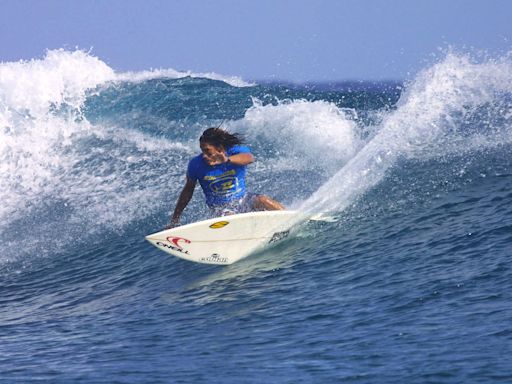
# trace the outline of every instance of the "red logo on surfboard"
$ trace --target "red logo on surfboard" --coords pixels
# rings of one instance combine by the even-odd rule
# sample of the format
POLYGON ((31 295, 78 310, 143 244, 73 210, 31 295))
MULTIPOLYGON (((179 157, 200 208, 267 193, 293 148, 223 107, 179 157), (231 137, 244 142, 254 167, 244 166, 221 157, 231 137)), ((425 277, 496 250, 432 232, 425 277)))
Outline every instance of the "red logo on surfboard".
POLYGON ((186 244, 190 244, 191 242, 190 240, 180 237, 173 237, 171 236, 166 238, 167 241, 173 244, 178 248, 182 249, 182 245, 178 244, 181 242, 186 244))

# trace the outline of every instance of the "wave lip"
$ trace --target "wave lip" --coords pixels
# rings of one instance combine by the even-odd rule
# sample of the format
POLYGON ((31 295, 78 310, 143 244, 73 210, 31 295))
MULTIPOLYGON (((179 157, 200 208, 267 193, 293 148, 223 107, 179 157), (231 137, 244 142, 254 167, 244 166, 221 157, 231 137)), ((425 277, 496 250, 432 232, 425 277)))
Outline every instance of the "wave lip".
POLYGON ((81 108, 89 92, 98 86, 112 81, 125 82, 140 82, 157 78, 167 78, 174 79, 186 77, 203 78, 221 81, 236 87, 246 87, 255 85, 234 76, 227 76, 215 73, 196 73, 189 71, 179 71, 172 69, 162 69, 147 71, 118 73, 98 58, 82 50, 71 51, 59 50, 48 50, 44 58, 27 61, 0 63, 0 123, 5 126, 9 122, 9 118, 14 118, 18 115, 36 117, 42 117, 52 110, 64 104, 75 109, 81 108))
POLYGON ((245 81, 241 78, 236 76, 228 76, 212 72, 202 73, 197 73, 190 71, 180 71, 173 69, 155 69, 151 70, 138 72, 126 72, 117 74, 114 80, 128 82, 144 82, 144 81, 162 78, 173 79, 178 79, 187 77, 196 78, 203 78, 220 81, 224 82, 234 87, 250 87, 256 85, 245 81))

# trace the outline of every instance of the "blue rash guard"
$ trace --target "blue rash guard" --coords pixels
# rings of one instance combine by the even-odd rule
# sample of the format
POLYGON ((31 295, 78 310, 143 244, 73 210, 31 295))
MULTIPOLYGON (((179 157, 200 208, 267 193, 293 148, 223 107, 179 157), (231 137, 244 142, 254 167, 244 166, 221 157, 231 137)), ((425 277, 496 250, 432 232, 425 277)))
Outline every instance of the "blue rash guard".
MULTIPOLYGON (((224 205, 242 198, 246 195, 245 174, 246 176, 246 166, 235 165, 229 162, 213 166, 208 165, 204 160, 202 155, 198 155, 189 161, 187 173, 188 178, 194 181, 199 181, 205 195, 207 205, 211 208, 224 205)), ((226 151, 227 156, 230 156, 242 153, 250 153, 250 149, 246 146, 240 145, 234 145, 226 151)))

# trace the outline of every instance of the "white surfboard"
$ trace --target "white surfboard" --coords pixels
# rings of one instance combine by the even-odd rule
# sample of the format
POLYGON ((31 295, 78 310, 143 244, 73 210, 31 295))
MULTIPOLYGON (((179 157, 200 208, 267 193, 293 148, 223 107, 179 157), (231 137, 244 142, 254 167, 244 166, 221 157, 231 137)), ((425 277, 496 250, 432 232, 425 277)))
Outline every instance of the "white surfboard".
POLYGON ((291 228, 298 223, 304 221, 304 215, 296 211, 260 211, 226 216, 193 223, 170 229, 146 236, 146 239, 158 248, 172 255, 191 261, 200 263, 229 265, 265 247, 278 242, 288 237, 291 228))

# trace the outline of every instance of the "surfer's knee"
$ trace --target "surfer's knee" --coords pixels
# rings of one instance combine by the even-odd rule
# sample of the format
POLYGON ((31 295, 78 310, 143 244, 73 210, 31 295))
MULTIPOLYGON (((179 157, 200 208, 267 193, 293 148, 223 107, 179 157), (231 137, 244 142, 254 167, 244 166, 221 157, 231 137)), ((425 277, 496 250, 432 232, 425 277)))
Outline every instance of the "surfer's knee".
POLYGON ((254 197, 253 202, 253 208, 258 211, 273 210, 284 210, 285 208, 283 205, 276 201, 265 195, 258 195, 254 197))

